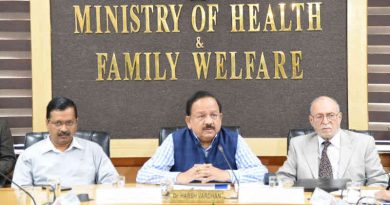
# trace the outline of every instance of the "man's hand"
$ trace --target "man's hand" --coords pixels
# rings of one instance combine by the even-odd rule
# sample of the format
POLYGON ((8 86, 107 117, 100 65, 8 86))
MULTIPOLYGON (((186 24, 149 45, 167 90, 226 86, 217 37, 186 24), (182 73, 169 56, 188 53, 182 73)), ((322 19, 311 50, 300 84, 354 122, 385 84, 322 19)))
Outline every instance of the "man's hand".
POLYGON ((187 184, 194 180, 197 180, 199 177, 198 173, 199 167, 199 166, 203 166, 199 164, 195 164, 192 168, 189 169, 185 172, 183 172, 177 175, 176 182, 178 184, 187 184))
POLYGON ((195 164, 194 166, 185 172, 181 173, 177 176, 176 182, 179 184, 187 184, 194 180, 197 180, 203 182, 201 183, 206 183, 210 181, 228 182, 231 179, 228 171, 219 169, 215 167, 211 164, 195 164))
POLYGON ((210 181, 228 182, 231 178, 229 172, 225 170, 222 170, 213 166, 212 164, 205 164, 200 167, 199 172, 200 176, 202 176, 203 177, 199 180, 203 183, 206 183, 210 181))
POLYGON ((377 200, 381 200, 388 201, 390 200, 390 191, 388 190, 383 190, 375 193, 375 197, 377 200))

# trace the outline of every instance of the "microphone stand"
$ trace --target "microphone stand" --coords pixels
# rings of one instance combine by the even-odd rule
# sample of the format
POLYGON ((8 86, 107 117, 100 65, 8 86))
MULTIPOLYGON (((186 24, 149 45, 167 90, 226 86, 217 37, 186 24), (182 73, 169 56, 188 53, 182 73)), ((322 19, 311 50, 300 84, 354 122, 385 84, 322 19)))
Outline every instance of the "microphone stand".
POLYGON ((364 182, 365 182, 369 179, 370 179, 380 176, 387 175, 388 177, 388 187, 387 185, 386 190, 389 190, 390 188, 390 174, 389 172, 386 172, 379 174, 369 177, 364 178, 363 180, 358 180, 364 182))
POLYGON ((16 186, 25 193, 32 199, 34 205, 36 205, 36 202, 33 196, 27 191, 19 185, 12 180, 7 176, 4 174, 0 172, 0 175, 10 182, 16 186))
POLYGON ((225 154, 224 151, 223 147, 219 144, 218 147, 218 149, 222 154, 225 161, 229 167, 229 168, 232 173, 236 183, 234 183, 235 193, 236 191, 237 196, 232 199, 238 199, 239 197, 239 182, 238 178, 234 172, 234 171, 225 154))
POLYGON ((49 205, 53 204, 56 199, 56 193, 55 186, 54 186, 50 184, 34 184, 34 186, 38 186, 44 188, 42 189, 47 189, 47 191, 52 192, 53 192, 53 198, 52 202, 47 202, 42 205, 49 205))
MULTIPOLYGON (((389 190, 390 188, 390 174, 389 172, 385 172, 385 173, 378 174, 370 177, 367 177, 361 180, 358 180, 358 182, 361 182, 365 183, 368 179, 370 179, 380 176, 387 175, 388 177, 388 184, 386 188, 386 190, 389 190)), ((345 187, 345 188, 341 190, 341 199, 343 199, 343 191, 348 187, 345 187)))

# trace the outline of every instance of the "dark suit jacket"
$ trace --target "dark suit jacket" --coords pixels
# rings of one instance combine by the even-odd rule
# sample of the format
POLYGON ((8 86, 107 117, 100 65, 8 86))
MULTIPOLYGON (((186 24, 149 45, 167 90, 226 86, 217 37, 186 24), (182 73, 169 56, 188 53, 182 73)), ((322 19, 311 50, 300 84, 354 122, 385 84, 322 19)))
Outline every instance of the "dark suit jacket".
MULTIPOLYGON (((7 175, 8 174, 13 170, 15 163, 16 160, 14 150, 14 143, 13 138, 5 120, 0 120, 0 172, 7 175)), ((6 181, 3 177, 0 176, 0 187, 4 186, 4 185, 6 181)))

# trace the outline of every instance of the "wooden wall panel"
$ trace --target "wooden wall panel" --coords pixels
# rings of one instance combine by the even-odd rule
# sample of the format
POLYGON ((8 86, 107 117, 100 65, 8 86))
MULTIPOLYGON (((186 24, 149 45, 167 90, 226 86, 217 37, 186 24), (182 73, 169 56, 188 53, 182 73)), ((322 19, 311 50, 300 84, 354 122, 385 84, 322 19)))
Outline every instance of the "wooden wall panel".
POLYGON ((368 20, 367 18, 368 26, 368 99, 369 121, 369 129, 374 131, 374 137, 379 140, 390 140, 387 130, 389 129, 390 123, 390 54, 390 1, 368 0, 368 20))
POLYGON ((32 104, 31 49, 30 26, 30 2, 25 0, 2 0, 0 3, 0 118, 7 119, 15 144, 23 145, 25 133, 32 131, 32 104))

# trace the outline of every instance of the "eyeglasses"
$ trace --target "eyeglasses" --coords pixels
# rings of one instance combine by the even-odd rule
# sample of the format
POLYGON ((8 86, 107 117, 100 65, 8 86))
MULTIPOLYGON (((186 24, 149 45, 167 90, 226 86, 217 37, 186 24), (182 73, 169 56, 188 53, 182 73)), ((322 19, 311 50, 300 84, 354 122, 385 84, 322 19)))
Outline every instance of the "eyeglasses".
POLYGON ((221 115, 220 113, 213 113, 209 115, 204 114, 196 115, 193 116, 197 121, 202 122, 206 120, 207 118, 208 117, 209 117, 214 121, 219 119, 221 115))
POLYGON ((328 113, 325 115, 321 114, 311 115, 314 119, 314 121, 318 122, 322 122, 324 119, 326 117, 328 121, 332 121, 336 120, 336 119, 338 116, 340 112, 336 113, 328 113))
POLYGON ((64 121, 66 122, 61 121, 57 121, 53 122, 51 121, 49 122, 55 126, 55 127, 59 128, 63 126, 64 125, 67 127, 71 127, 75 125, 76 123, 77 125, 77 120, 72 121, 74 120, 70 121, 64 121))

